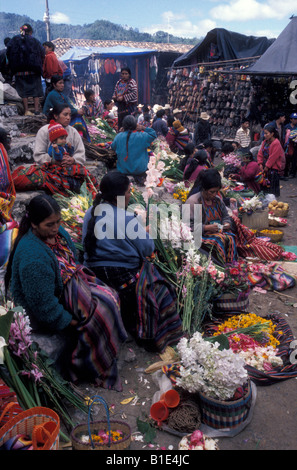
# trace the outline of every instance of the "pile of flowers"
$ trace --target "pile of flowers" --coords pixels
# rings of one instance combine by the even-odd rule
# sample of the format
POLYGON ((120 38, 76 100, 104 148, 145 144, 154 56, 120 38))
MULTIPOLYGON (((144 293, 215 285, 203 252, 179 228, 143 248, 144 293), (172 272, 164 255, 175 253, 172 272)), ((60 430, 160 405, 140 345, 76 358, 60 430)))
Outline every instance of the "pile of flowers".
POLYGON ((100 118, 96 118, 96 119, 92 121, 92 123, 87 122, 87 125, 91 141, 94 145, 99 145, 103 143, 107 143, 111 144, 114 139, 116 135, 116 131, 110 127, 108 123, 104 119, 100 118))
POLYGON ((227 264, 224 268, 224 277, 220 284, 220 289, 222 294, 227 293, 232 294, 237 296, 238 300, 240 299, 241 295, 245 295, 248 291, 250 287, 250 283, 248 277, 248 269, 246 263, 238 262, 234 262, 231 264, 227 264))
POLYGON ((181 440, 178 446, 179 450, 218 450, 217 440, 211 438, 205 435, 200 430, 196 430, 190 435, 184 436, 181 440))
POLYGON ((186 390, 191 393, 202 393, 211 398, 222 400, 231 400, 234 396, 236 391, 246 385, 248 378, 244 360, 230 349, 221 348, 220 343, 203 338, 201 332, 195 332, 190 339, 182 338, 178 343, 177 348, 181 361, 179 371, 179 375, 176 380, 176 385, 186 390))
MULTIPOLYGON (((92 433, 91 436, 92 441, 95 443, 103 444, 107 444, 111 441, 112 442, 116 442, 121 441, 124 437, 124 433, 120 430, 112 431, 107 431, 103 430, 99 430, 96 434, 92 433)), ((82 443, 86 444, 90 443, 90 439, 89 435, 82 435, 81 438, 82 443)))
POLYGON ((236 315, 230 318, 218 326, 217 330, 213 336, 214 338, 222 334, 227 335, 229 343, 229 347, 244 360, 246 364, 262 371, 269 371, 275 368, 283 365, 283 361, 278 355, 277 347, 280 343, 275 334, 276 325, 271 321, 252 313, 248 314, 236 315))
POLYGON ((231 153, 227 155, 222 154, 222 159, 224 162, 226 166, 231 166, 237 168, 239 168, 241 165, 241 160, 235 153, 231 153))
POLYGON ((244 212, 249 214, 263 207, 262 202, 259 196, 255 196, 249 199, 244 199, 239 210, 242 214, 244 212))

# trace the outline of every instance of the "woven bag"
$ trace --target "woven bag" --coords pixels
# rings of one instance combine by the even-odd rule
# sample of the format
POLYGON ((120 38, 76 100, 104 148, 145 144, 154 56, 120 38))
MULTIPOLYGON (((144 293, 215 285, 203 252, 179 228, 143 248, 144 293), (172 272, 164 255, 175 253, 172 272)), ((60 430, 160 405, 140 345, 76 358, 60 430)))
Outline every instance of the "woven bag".
POLYGON ((249 380, 248 383, 248 388, 246 394, 241 398, 237 400, 223 401, 218 400, 208 397, 202 393, 199 393, 201 412, 202 423, 203 423, 213 428, 218 429, 230 428, 231 429, 235 428, 246 420, 248 416, 252 403, 252 388, 249 380))
POLYGON ((88 423, 76 425, 71 434, 72 446, 74 450, 123 450, 128 448, 131 442, 131 430, 129 425, 119 421, 110 421, 108 405, 102 397, 98 396, 95 396, 90 399, 88 417, 88 423), (98 401, 104 405, 107 417, 107 420, 91 422, 91 410, 93 405, 98 403, 98 401), (105 432, 109 431, 109 442, 106 444, 93 441, 92 434, 102 430, 105 432), (115 442, 111 440, 111 431, 116 431, 118 430, 122 431, 124 436, 121 440, 115 442), (85 435, 89 436, 89 442, 84 442, 81 438, 85 435))
POLYGON ((51 409, 44 407, 34 407, 22 412, 15 416, 0 428, 0 448, 10 439, 19 435, 24 435, 29 436, 32 440, 32 446, 33 450, 58 450, 59 446, 59 442, 60 420, 58 415, 51 409))

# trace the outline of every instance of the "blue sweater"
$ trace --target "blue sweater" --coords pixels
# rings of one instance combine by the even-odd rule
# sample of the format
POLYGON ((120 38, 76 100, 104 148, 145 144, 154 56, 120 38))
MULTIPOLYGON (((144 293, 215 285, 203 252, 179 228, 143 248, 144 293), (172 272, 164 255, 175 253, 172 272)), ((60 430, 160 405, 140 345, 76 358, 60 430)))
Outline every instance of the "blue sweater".
MULTIPOLYGON (((90 268, 98 266, 110 266, 125 267, 129 269, 137 269, 141 264, 144 258, 151 255, 155 249, 153 240, 149 236, 142 225, 134 214, 109 204, 100 204, 97 208, 101 214, 95 217, 95 227, 97 239, 95 255, 90 260, 86 252, 84 256, 85 264, 90 268)), ((91 208, 86 213, 84 219, 82 235, 83 239, 86 237, 88 223, 91 217, 91 208)))
POLYGON ((71 116, 73 116, 77 114, 77 109, 73 106, 71 102, 64 94, 57 91, 58 90, 53 90, 47 95, 43 108, 43 114, 48 115, 50 108, 54 108, 57 104, 66 104, 70 107, 71 111, 71 116))
POLYGON ((135 131, 131 133, 128 145, 128 158, 127 155, 127 139, 128 133, 127 131, 117 134, 111 146, 117 155, 117 169, 122 173, 129 175, 139 175, 145 172, 147 169, 149 159, 148 154, 148 148, 157 136, 155 132, 152 128, 147 128, 142 132, 135 131))
MULTIPOLYGON (((11 283, 10 287, 14 302, 24 308, 33 321, 31 326, 41 327, 51 331, 57 331, 62 330, 67 327, 72 319, 72 315, 64 309, 63 305, 59 301, 63 291, 63 285, 58 263, 56 257, 50 248, 30 230, 23 237, 17 246, 13 260, 11 283)), ((67 241, 68 245, 75 254, 75 248, 67 232, 61 226, 59 232, 67 241)))

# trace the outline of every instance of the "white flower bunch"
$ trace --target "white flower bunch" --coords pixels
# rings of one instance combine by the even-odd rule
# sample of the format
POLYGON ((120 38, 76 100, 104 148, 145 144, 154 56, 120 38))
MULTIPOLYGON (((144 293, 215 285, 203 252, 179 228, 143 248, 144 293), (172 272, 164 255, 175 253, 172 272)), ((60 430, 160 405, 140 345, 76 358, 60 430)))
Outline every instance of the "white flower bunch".
POLYGON ((189 340, 182 338, 178 344, 177 349, 181 359, 180 375, 177 379, 176 385, 181 387, 192 393, 201 392, 212 398, 223 400, 227 400, 232 398, 237 388, 241 387, 247 382, 248 376, 245 366, 245 360, 230 349, 219 350, 219 343, 214 343, 204 340, 200 332, 195 332, 189 340))
POLYGON ((164 240, 169 240, 173 248, 182 250, 185 244, 190 244, 190 246, 194 247, 194 242, 192 233, 190 229, 186 224, 181 221, 179 216, 173 214, 169 217, 167 217, 162 220, 161 233, 161 238, 166 239, 164 240))
POLYGON ((255 196, 250 199, 245 200, 242 204, 242 209, 247 210, 247 211, 252 210, 254 211, 260 208, 262 208, 262 203, 259 198, 258 196, 255 196))

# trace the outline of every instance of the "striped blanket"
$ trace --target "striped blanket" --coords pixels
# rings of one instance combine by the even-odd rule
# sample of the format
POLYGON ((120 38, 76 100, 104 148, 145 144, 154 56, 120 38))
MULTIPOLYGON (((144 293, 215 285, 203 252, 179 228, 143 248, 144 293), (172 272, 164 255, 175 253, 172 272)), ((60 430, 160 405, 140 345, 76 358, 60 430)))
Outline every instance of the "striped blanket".
POLYGON ((160 352, 164 351, 167 345, 178 342, 183 335, 181 319, 177 311, 177 296, 174 288, 166 279, 162 277, 153 263, 145 260, 142 266, 136 287, 138 308, 138 317, 137 332, 140 339, 150 342, 150 349, 160 352))
POLYGON ((72 352, 70 373, 73 380, 93 379, 104 388, 113 389, 121 391, 122 387, 117 367, 117 356, 121 345, 128 337, 122 321, 118 296, 116 292, 99 281, 92 272, 85 267, 80 265, 71 278, 64 286, 64 297, 63 302, 67 310, 72 313, 73 317, 79 320, 79 325, 77 329, 78 339, 76 347, 72 352))
POLYGON ((76 164, 66 168, 56 164, 49 163, 45 163, 41 165, 34 164, 27 168, 21 166, 15 169, 12 176, 15 187, 17 191, 21 191, 44 190, 54 194, 58 193, 65 196, 69 195, 68 191, 75 192, 79 192, 80 188, 84 181, 86 181, 87 186, 94 198, 99 187, 95 177, 82 165, 76 164))

